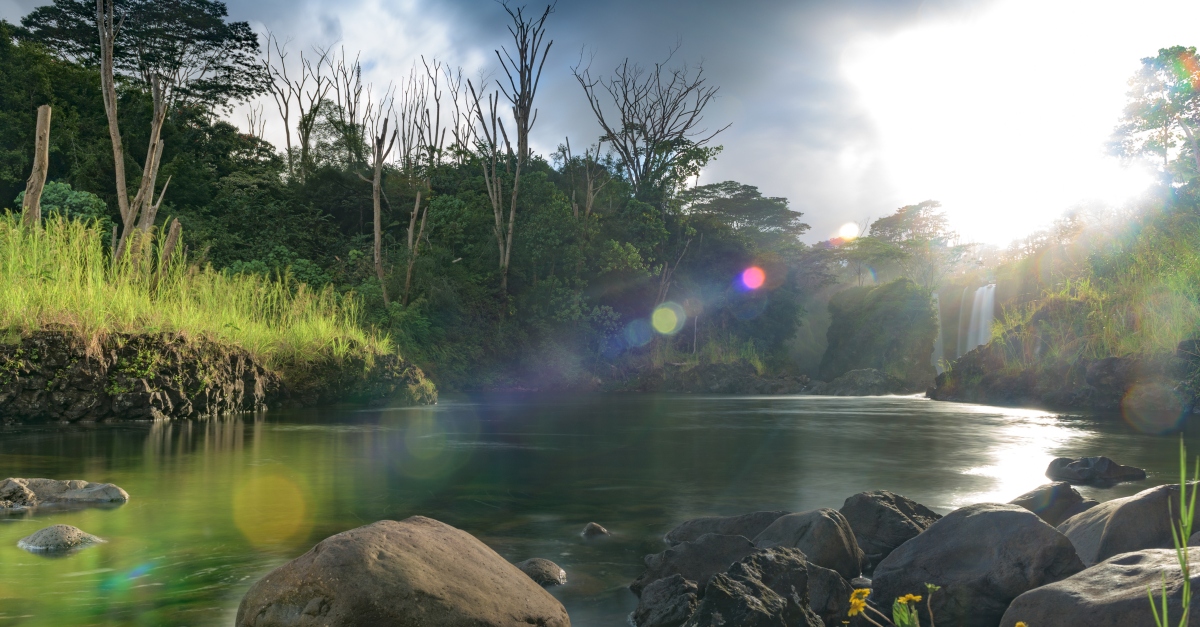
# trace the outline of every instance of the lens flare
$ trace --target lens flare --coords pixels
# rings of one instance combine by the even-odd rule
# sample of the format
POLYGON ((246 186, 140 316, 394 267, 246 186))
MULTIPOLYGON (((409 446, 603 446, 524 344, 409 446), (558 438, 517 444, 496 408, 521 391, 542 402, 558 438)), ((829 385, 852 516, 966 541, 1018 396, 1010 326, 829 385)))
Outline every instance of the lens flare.
POLYGON ((850 222, 841 226, 838 232, 838 236, 844 240, 852 240, 858 237, 860 233, 860 229, 857 223, 850 222))
POLYGON ((758 289, 765 283, 766 279, 765 272, 760 268, 756 266, 752 266, 743 272, 741 278, 743 284, 750 289, 758 289))
POLYGON ((638 318, 627 324, 624 330, 624 335, 627 345, 631 347, 640 347, 649 343, 653 336, 653 331, 649 322, 644 319, 638 318))
POLYGON ((304 494, 294 482, 279 474, 269 474, 252 478, 235 492, 233 499, 233 516, 236 526, 251 543, 257 546, 276 545, 303 538, 312 524, 304 494))
POLYGON ((1156 383, 1136 384, 1127 391, 1121 403, 1122 413, 1127 423, 1142 433, 1158 434, 1170 433, 1180 429, 1186 417, 1184 403, 1177 393, 1168 386, 1156 383))
POLYGON ((673 302, 667 302, 655 309, 651 317, 651 323, 654 329, 659 333, 665 335, 672 335, 678 332, 682 329, 687 317, 684 308, 673 302))

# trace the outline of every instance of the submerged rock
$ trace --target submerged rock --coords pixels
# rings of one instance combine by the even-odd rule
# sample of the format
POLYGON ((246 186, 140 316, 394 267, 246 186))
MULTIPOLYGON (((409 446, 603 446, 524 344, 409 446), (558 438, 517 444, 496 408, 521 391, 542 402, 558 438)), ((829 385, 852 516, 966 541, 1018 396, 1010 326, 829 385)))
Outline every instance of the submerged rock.
POLYGON ((611 535, 607 529, 600 525, 594 522, 589 522, 584 528, 581 534, 584 538, 591 538, 611 535))
POLYGON ((863 554, 855 539, 854 533, 846 519, 839 511, 827 508, 780 517, 753 539, 757 548, 794 547, 803 552, 808 561, 835 571, 847 579, 860 576, 863 559, 863 554))
POLYGON ((27 551, 34 552, 59 552, 79 548, 104 541, 73 526, 62 524, 57 524, 42 529, 18 541, 17 546, 27 551))
POLYGON ((532 558, 516 564, 516 567, 526 574, 534 581, 543 586, 565 585, 567 580, 565 571, 552 561, 541 558, 532 558))
POLYGON ((729 566, 755 551, 754 543, 744 537, 714 534, 706 534, 694 541, 681 543, 658 554, 647 555, 644 559, 647 570, 629 586, 631 591, 640 596, 645 587, 655 581, 678 574, 688 580, 696 582, 699 587, 704 588, 713 576, 726 570, 729 566))
POLYGON ((855 539, 865 556, 867 564, 863 569, 868 573, 897 547, 922 532, 942 516, 911 499, 886 491, 861 492, 848 498, 840 510, 852 529, 855 539))
POLYGON ((17 509, 56 505, 96 505, 125 503, 130 499, 126 491, 111 483, 96 483, 79 480, 59 480, 40 478, 7 478, 0 482, 0 509, 17 509))
POLYGON ((730 567, 727 572, 715 575, 705 588, 703 599, 693 615, 686 623, 686 627, 722 627, 736 625, 740 627, 822 627, 822 621, 810 608, 808 594, 808 564, 803 553, 793 548, 779 547, 759 550, 730 567))
MULTIPOLYGON (((1182 614, 1182 577, 1174 550, 1152 549, 1117 555, 1065 579, 1023 593, 1013 601, 1000 622, 1001 627, 1012 627, 1020 620, 1031 626, 1084 625, 1091 627, 1122 627, 1153 624, 1146 590, 1153 592, 1156 603, 1160 603, 1164 575, 1168 594, 1169 615, 1176 621, 1182 614)), ((1200 604, 1200 588, 1193 585, 1191 599, 1192 608, 1200 604)), ((1189 549, 1191 564, 1200 563, 1200 549, 1189 549)), ((1194 613, 1187 624, 1194 625, 1200 624, 1194 613)))
MULTIPOLYGON (((935 583, 943 588, 931 598, 937 624, 965 627, 995 627, 1011 601, 1029 590, 1064 579, 1082 570, 1083 565, 1068 539, 1028 510, 1014 505, 985 503, 958 509, 937 521, 924 532, 895 549, 876 569, 872 583, 872 597, 882 602, 907 594, 926 595, 925 583, 935 583)), ((926 605, 918 604, 922 625, 930 622, 926 605)))
POLYGON ((1074 459, 1070 458, 1056 458, 1050 464, 1045 474, 1052 480, 1068 482, 1074 484, 1085 484, 1108 485, 1120 482, 1142 480, 1146 478, 1146 470, 1134 467, 1121 465, 1106 457, 1099 456, 1074 459))
POLYGON ((1070 483, 1063 481, 1043 485, 1014 499, 1009 503, 1023 507, 1038 515, 1044 521, 1052 526, 1057 526, 1069 518, 1099 504, 1093 500, 1085 500, 1080 493, 1073 488, 1070 483))
POLYGON ((671 545, 694 540, 705 534, 712 533, 723 535, 739 535, 748 538, 753 538, 780 517, 791 513, 784 511, 761 511, 741 515, 725 517, 705 517, 688 520, 674 528, 664 536, 664 540, 671 545))
POLYGON ((691 617, 699 603, 698 596, 698 588, 695 582, 686 579, 678 574, 649 583, 642 591, 637 607, 630 617, 631 622, 637 627, 679 627, 691 617))
POLYGON ((1091 565, 1122 553, 1147 549, 1173 547, 1170 511, 1179 512, 1180 485, 1157 486, 1128 497, 1115 499, 1102 503, 1068 519, 1058 526, 1058 530, 1070 540, 1084 564, 1091 565))
POLYGON ((278 627, 302 625, 337 627, 364 627, 382 625, 420 625, 424 627, 530 627, 569 627, 570 621, 562 605, 534 581, 470 534, 435 520, 416 516, 400 521, 382 521, 327 537, 305 554, 278 567, 249 588, 238 609, 236 623, 239 627, 278 627))

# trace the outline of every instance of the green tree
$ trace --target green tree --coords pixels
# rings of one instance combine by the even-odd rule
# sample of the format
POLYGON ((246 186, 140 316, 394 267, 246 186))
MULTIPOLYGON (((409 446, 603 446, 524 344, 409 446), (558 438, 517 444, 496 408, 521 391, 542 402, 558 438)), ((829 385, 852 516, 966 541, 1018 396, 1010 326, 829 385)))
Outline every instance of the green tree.
POLYGON ((1128 102, 1113 137, 1114 151, 1125 157, 1132 157, 1162 154, 1164 171, 1170 169, 1172 151, 1184 138, 1196 165, 1196 171, 1200 173, 1200 153, 1197 136, 1200 131, 1200 58, 1195 47, 1174 46, 1160 49, 1157 56, 1144 58, 1140 69, 1129 81, 1128 102))

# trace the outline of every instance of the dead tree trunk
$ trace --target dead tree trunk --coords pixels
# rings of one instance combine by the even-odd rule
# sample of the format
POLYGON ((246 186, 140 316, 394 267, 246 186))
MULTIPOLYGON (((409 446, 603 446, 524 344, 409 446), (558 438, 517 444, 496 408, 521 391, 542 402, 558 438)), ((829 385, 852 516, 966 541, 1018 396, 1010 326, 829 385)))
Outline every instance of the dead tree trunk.
POLYGON ((381 102, 380 114, 383 119, 381 131, 373 139, 373 171, 372 188, 374 243, 374 264, 382 295, 385 306, 390 304, 387 292, 382 253, 382 208, 381 203, 383 166, 396 141, 397 133, 394 129, 390 138, 388 138, 389 114, 383 111, 381 102))
MULTIPOLYGON (((129 215, 130 209, 126 181, 123 146, 119 128, 114 72, 114 43, 120 23, 114 22, 114 0, 97 0, 97 23, 101 52, 101 62, 100 69, 102 94, 113 152, 116 192, 119 211, 123 224, 129 224, 133 221, 129 215)), ((114 256, 114 261, 119 257, 114 256)))
POLYGON ((23 222, 26 227, 35 228, 39 226, 41 222, 40 199, 46 180, 48 168, 48 150, 51 113, 51 106, 42 104, 38 109, 35 144, 35 151, 31 175, 28 180, 23 201, 23 222))

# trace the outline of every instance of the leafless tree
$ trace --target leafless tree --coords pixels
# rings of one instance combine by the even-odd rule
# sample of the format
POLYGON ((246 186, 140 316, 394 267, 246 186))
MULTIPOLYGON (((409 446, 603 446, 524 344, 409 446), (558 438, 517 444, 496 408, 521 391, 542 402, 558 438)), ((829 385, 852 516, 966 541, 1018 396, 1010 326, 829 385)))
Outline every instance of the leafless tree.
POLYGON ((599 193, 611 180, 607 175, 608 171, 599 158, 603 145, 603 140, 586 148, 582 157, 576 162, 567 137, 564 145, 559 148, 563 161, 563 169, 567 173, 571 192, 571 205, 574 218, 579 219, 581 211, 579 196, 582 195, 582 212, 584 223, 588 220, 593 210, 595 198, 599 193), (577 186, 583 184, 582 194, 577 186), (576 181, 577 176, 581 177, 582 181, 576 181))
POLYGON ((374 263, 385 306, 390 304, 387 292, 382 249, 382 177, 384 165, 396 143, 398 129, 393 128, 389 136, 389 125, 394 113, 394 89, 390 86, 383 91, 378 103, 372 103, 369 95, 365 105, 363 127, 371 130, 372 164, 372 189, 373 211, 374 263))
POLYGON ((35 153, 31 172, 22 202, 23 216, 23 224, 29 228, 36 228, 40 226, 41 220, 40 199, 46 180, 48 169, 48 151, 51 114, 51 105, 41 105, 38 109, 35 137, 35 153))
POLYGON ((263 68, 269 78, 268 87, 283 122, 289 175, 305 177, 311 169, 311 150, 312 138, 321 104, 333 86, 331 78, 325 73, 329 53, 327 49, 316 48, 307 59, 301 50, 297 67, 290 66, 288 60, 287 42, 281 42, 268 31, 266 51, 263 61, 263 68), (292 125, 293 112, 297 115, 296 126, 296 140, 299 144, 298 148, 293 144, 292 125))
POLYGON ((262 140, 265 133, 265 118, 263 105, 259 104, 250 106, 246 115, 248 128, 248 135, 257 139, 262 140))
POLYGON ((346 165, 351 167, 364 162, 363 149, 365 145, 365 127, 360 116, 364 116, 364 88, 360 55, 356 55, 352 61, 348 58, 343 47, 339 58, 328 57, 327 62, 332 75, 332 88, 335 106, 333 112, 337 116, 336 125, 346 152, 346 165))
POLYGON ((662 63, 655 63, 651 72, 625 58, 609 78, 593 78, 588 67, 577 66, 571 70, 582 88, 606 140, 619 157, 636 194, 643 195, 652 188, 663 185, 677 185, 694 175, 715 153, 716 149, 707 147, 710 141, 729 126, 710 132, 702 126, 704 109, 715 98, 719 88, 708 84, 701 66, 697 66, 694 73, 686 65, 672 69, 666 67, 678 48, 677 44, 662 63), (616 113, 607 113, 601 100, 611 100, 616 113))

